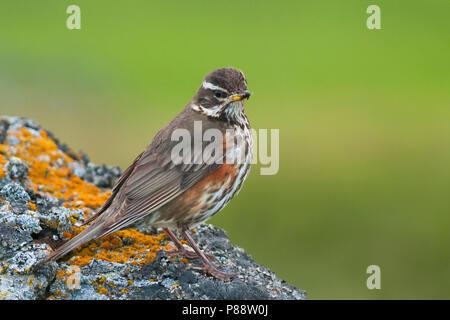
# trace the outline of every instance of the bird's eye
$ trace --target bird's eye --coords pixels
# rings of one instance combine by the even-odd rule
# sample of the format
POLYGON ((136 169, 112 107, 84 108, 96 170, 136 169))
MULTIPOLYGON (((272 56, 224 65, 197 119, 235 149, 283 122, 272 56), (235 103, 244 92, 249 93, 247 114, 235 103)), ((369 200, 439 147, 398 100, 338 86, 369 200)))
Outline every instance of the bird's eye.
POLYGON ((218 98, 224 98, 226 97, 226 93, 223 91, 219 90, 215 90, 214 93, 215 97, 218 98))

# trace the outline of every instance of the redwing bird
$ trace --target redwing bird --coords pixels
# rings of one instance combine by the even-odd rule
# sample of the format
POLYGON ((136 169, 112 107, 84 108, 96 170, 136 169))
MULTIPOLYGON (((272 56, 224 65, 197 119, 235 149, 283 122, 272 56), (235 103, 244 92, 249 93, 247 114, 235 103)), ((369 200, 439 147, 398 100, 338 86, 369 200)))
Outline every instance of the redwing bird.
POLYGON ((248 175, 252 158, 252 137, 248 120, 244 110, 244 99, 248 99, 250 94, 247 90, 246 77, 242 72, 233 68, 219 68, 207 74, 194 97, 174 119, 159 131, 147 147, 123 173, 114 186, 110 197, 88 222, 92 222, 84 231, 62 245, 44 259, 42 263, 57 259, 79 246, 91 240, 100 238, 122 229, 131 228, 138 223, 163 228, 178 249, 169 253, 182 254, 189 258, 200 258, 202 265, 190 267, 204 270, 216 278, 227 280, 237 275, 218 271, 210 261, 214 257, 202 252, 192 238, 188 230, 205 221, 223 208, 241 188, 248 175), (181 143, 172 137, 178 133, 195 135, 196 126, 201 124, 202 134, 208 132, 215 133, 215 152, 211 152, 211 142, 200 140, 200 150, 192 140, 185 142, 181 146, 199 149, 179 156, 184 160, 174 159, 174 147, 181 143), (179 229, 194 251, 185 248, 170 229, 179 229))

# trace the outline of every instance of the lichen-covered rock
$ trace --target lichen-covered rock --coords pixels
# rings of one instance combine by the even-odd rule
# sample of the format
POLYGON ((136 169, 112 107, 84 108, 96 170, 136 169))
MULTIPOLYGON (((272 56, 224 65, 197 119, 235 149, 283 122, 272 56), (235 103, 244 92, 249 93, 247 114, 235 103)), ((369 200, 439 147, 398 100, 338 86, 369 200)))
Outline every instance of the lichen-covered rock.
POLYGON ((197 227, 193 235, 202 249, 215 256, 222 270, 239 274, 238 278, 228 282, 220 281, 206 274, 189 269, 189 263, 198 264, 196 260, 189 261, 182 256, 169 256, 164 252, 176 249, 173 244, 161 230, 141 226, 137 229, 123 230, 98 240, 87 243, 57 262, 51 262, 39 268, 33 267, 54 248, 83 230, 83 222, 96 211, 110 195, 110 190, 122 171, 117 167, 99 166, 91 163, 85 154, 73 151, 32 120, 5 116, 0 118, 0 299, 305 299, 305 292, 287 284, 268 269, 258 264, 242 249, 232 244, 224 231, 211 225, 204 224, 197 227))
POLYGON ((17 213, 21 213, 25 211, 28 207, 28 203, 31 199, 28 194, 20 184, 12 182, 5 185, 0 191, 0 196, 4 196, 6 200, 6 204, 9 204, 12 208, 13 211, 17 213))
POLYGON ((8 173, 10 178, 15 179, 21 180, 25 178, 28 174, 28 169, 21 159, 16 157, 12 157, 7 163, 5 166, 5 169, 8 173))

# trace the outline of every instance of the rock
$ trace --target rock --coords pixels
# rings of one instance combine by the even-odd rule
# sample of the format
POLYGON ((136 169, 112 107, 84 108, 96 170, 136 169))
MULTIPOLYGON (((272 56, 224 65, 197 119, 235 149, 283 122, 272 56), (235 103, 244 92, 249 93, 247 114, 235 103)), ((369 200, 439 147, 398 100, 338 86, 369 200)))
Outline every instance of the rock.
POLYGON ((28 169, 21 159, 16 157, 11 157, 11 158, 7 163, 4 170, 8 171, 9 175, 11 179, 16 179, 21 180, 25 178, 28 174, 28 169))
POLYGON ((10 205, 15 213, 19 213, 23 212, 27 209, 28 205, 27 204, 31 199, 28 194, 21 185, 13 182, 14 183, 9 183, 4 186, 0 191, 0 195, 6 198, 6 203, 10 205))
POLYGON ((71 163, 70 163, 69 167, 73 174, 77 176, 82 179, 84 178, 86 174, 86 170, 84 166, 77 162, 73 162, 71 163))
POLYGON ((41 128, 34 120, 5 116, 0 118, 0 299, 70 299, 75 300, 146 299, 306 299, 305 292, 287 284, 267 268, 258 264, 242 249, 232 244, 225 231, 208 224, 197 226, 193 235, 201 249, 215 256, 222 271, 238 273, 238 278, 228 282, 220 281, 204 273, 190 269, 188 263, 199 264, 199 259, 188 261, 183 257, 167 255, 164 251, 175 249, 173 244, 161 230, 140 226, 136 229, 124 230, 84 245, 57 261, 35 268, 36 264, 54 248, 83 230, 83 222, 99 208, 109 196, 113 185, 122 172, 119 168, 93 164, 85 154, 72 151, 68 146, 60 143, 50 131, 41 128))
POLYGON ((90 182, 99 187, 108 188, 112 188, 114 183, 122 173, 120 168, 116 167, 108 168, 105 165, 99 166, 89 163, 86 168, 84 172, 83 177, 86 181, 90 182))
POLYGON ((9 122, 7 120, 3 119, 1 120, 0 121, 0 144, 2 144, 4 143, 7 136, 7 131, 9 127, 9 122))

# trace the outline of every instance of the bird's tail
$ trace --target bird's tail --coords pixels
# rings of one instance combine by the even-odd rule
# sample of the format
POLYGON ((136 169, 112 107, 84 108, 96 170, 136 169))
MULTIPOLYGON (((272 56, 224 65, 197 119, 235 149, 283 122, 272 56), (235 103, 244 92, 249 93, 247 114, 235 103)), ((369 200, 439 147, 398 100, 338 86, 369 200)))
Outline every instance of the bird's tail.
POLYGON ((39 266, 50 261, 54 261, 63 256, 77 247, 89 241, 97 238, 102 235, 102 224, 94 224, 89 226, 83 231, 57 248, 54 252, 39 262, 39 266))

